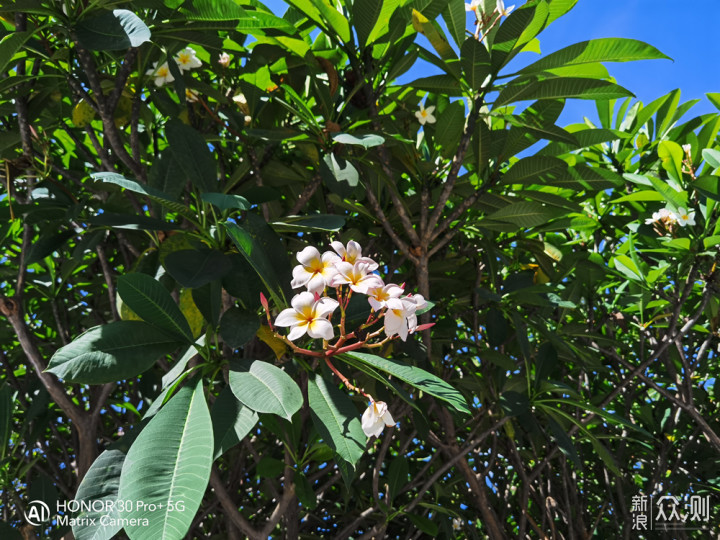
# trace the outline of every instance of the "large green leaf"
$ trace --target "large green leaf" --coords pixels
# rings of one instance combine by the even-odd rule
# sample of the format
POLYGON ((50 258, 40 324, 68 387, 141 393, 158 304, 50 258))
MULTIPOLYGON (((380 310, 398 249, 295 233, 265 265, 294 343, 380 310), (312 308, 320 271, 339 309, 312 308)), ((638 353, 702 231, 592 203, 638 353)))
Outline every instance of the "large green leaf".
POLYGON ((531 183, 534 184, 542 184, 546 178, 556 178, 563 175, 567 175, 568 167, 566 162, 558 158, 547 156, 529 156, 518 161, 506 172, 502 179, 502 183, 506 185, 531 183))
POLYGON ((152 200, 175 212, 192 216, 186 206, 174 200, 166 193, 149 185, 144 185, 132 180, 126 178, 119 174, 110 172, 92 173, 91 177, 96 180, 117 185, 132 192, 143 194, 152 200))
POLYGON ((258 416, 255 412, 241 404, 227 385, 220 393, 213 404, 211 414, 214 436, 214 460, 219 457, 242 440, 258 422, 258 416))
POLYGON ((442 154, 447 158, 452 157, 457 150, 457 146, 462 135, 465 124, 465 107, 462 100, 458 100, 448 104, 439 116, 434 131, 434 136, 435 140, 442 148, 442 154))
POLYGON ((246 198, 239 195, 217 193, 211 192, 213 193, 203 193, 201 199, 205 202, 212 204, 222 210, 235 209, 244 210, 248 210, 251 208, 251 204, 246 198))
POLYGON ((135 501, 132 510, 121 514, 123 518, 139 520, 133 524, 125 525, 125 531, 132 540, 178 540, 183 539, 201 503, 209 479, 213 455, 213 435, 211 417, 204 397, 202 382, 198 381, 196 385, 188 385, 179 390, 148 423, 132 445, 123 464, 118 496, 120 500, 135 501), (155 511, 148 505, 156 505, 155 511), (142 508, 137 502, 143 503, 142 508))
POLYGON ((78 40, 83 47, 90 50, 104 51, 109 50, 120 50, 132 47, 137 47, 150 40, 151 34, 149 29, 140 18, 130 11, 122 9, 116 9, 111 12, 109 11, 83 19, 75 28, 78 40))
POLYGON ((165 132, 171 153, 184 170, 191 182, 202 191, 214 191, 217 184, 217 170, 215 161, 203 136, 193 128, 173 118, 165 125, 165 132))
POLYGON ((450 97, 457 96, 461 96, 463 93, 459 82, 454 76, 442 74, 419 78, 407 84, 419 90, 424 90, 434 92, 440 92, 444 93, 450 97))
POLYGON ((540 80, 525 80, 508 85, 501 91, 493 106, 497 107, 520 101, 551 99, 562 99, 569 98, 599 100, 627 97, 635 97, 630 91, 616 84, 607 81, 574 77, 565 77, 540 80))
POLYGON ((463 0, 450 0, 442 13, 442 17, 446 24, 450 33, 458 47, 461 47, 465 39, 467 20, 467 12, 465 8, 463 0))
POLYGON ((146 322, 164 330, 177 337, 184 338, 189 344, 194 342, 190 327, 186 319, 168 291, 157 281, 147 274, 137 273, 130 273, 118 277, 117 290, 124 303, 134 312, 146 322))
POLYGON ((716 201, 720 201, 720 177, 708 175, 703 175, 698 178, 691 184, 693 188, 705 196, 716 201))
POLYGON ((171 252, 166 256, 163 264, 172 277, 184 287, 197 288, 222 277, 232 268, 232 263, 223 252, 215 250, 197 250, 191 249, 171 252))
POLYGON ((577 43, 550 54, 519 71, 519 74, 527 75, 561 67, 599 62, 622 62, 652 59, 671 59, 656 48, 644 42, 632 39, 620 38, 601 38, 577 43))
POLYGON ((220 335, 225 343, 231 348, 235 348, 243 346, 253 338, 260 327, 260 319, 257 313, 243 310, 239 308, 233 307, 224 312, 220 321, 220 335))
POLYGON ((32 35, 32 32, 14 32, 6 35, 0 40, 0 73, 4 73, 7 66, 12 60, 14 56, 32 35))
POLYGON ((462 394, 446 382, 434 375, 422 369, 406 363, 384 358, 371 354, 356 352, 350 352, 339 355, 340 359, 347 357, 366 364, 392 375, 424 392, 447 402, 457 411, 465 413, 471 413, 462 394))
POLYGON ((74 497, 75 500, 90 503, 90 510, 84 509, 74 516, 77 520, 73 528, 73 534, 76 540, 111 540, 122 528, 117 500, 122 468, 126 457, 126 451, 119 448, 108 448, 97 457, 83 479, 74 497))
POLYGON ((50 360, 47 370, 66 381, 87 384, 100 384, 133 378, 150 368, 160 356, 167 354, 179 346, 179 340, 162 332, 158 332, 156 327, 141 321, 117 321, 89 329, 67 345, 57 350, 50 360))
POLYGON ((314 424, 324 441, 336 451, 342 458, 353 466, 363 455, 367 439, 361 427, 360 416, 357 409, 346 393, 340 390, 336 384, 328 383, 321 375, 317 375, 308 380, 308 400, 314 424))
POLYGON ((515 224, 519 227, 526 228, 544 224, 550 220, 565 213, 561 210, 554 208, 549 208, 535 201, 524 201, 511 204, 489 215, 488 219, 503 221, 515 224))
POLYGON ((287 305, 286 292, 291 280, 288 275, 290 265, 286 258, 284 262, 272 257, 285 257, 285 251, 280 241, 267 224, 258 222, 259 217, 248 213, 247 219, 241 226, 229 221, 224 223, 230 237, 237 247, 241 255, 248 261, 262 281, 278 306, 287 305), (280 276, 284 278, 280 282, 280 276))
POLYGON ((365 0, 362 2, 353 2, 351 5, 352 20, 354 25, 360 47, 364 47, 367 43, 370 35, 377 22, 383 7, 383 0, 365 0))
POLYGON ((474 38, 470 36, 462 45, 460 62, 464 73, 465 79, 473 90, 478 91, 490 73, 491 69, 491 63, 490 56, 484 45, 474 38))
POLYGON ((291 421, 293 414, 299 410, 303 403, 303 398, 300 389, 293 379, 281 369, 269 363, 255 360, 249 366, 238 363, 232 364, 229 376, 229 383, 232 390, 239 401, 256 412, 276 414, 291 421))
POLYGON ((314 214, 316 215, 296 216, 288 216, 279 221, 270 222, 271 227, 277 232, 302 232, 304 233, 317 232, 339 231, 345 224, 345 218, 339 215, 325 214, 314 214))
POLYGON ((10 441, 12 430, 12 421, 14 406, 14 398, 12 388, 7 384, 3 384, 0 388, 0 460, 4 459, 10 445, 10 441))

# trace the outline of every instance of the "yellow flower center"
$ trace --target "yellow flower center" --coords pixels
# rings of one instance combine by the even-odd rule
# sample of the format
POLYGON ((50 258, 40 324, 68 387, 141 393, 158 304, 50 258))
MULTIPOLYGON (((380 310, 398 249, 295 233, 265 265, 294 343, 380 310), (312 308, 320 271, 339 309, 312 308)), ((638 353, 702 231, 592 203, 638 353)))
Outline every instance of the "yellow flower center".
POLYGON ((162 67, 158 70, 157 75, 159 77, 165 77, 167 76, 169 71, 168 68, 164 67, 162 67))
POLYGON ((426 110, 423 109, 421 112, 421 116, 424 118, 427 117, 428 114, 426 110))

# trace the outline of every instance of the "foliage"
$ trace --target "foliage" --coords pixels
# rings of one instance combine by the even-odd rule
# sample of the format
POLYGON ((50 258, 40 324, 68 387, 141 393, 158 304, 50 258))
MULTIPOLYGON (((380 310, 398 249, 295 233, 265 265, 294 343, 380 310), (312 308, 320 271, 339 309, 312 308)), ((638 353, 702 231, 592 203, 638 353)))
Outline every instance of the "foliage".
MULTIPOLYGON (((6 191, 0 200, 3 263, 0 285, 2 368, 0 375, 0 477, 6 538, 34 535, 102 539, 322 537, 513 537, 562 535, 611 538, 631 526, 631 499, 636 494, 718 495, 720 462, 717 376, 720 114, 685 117, 695 102, 681 103, 679 89, 646 105, 613 81, 603 63, 666 58, 649 44, 622 38, 592 40, 522 63, 540 50, 538 35, 574 6, 575 0, 532 0, 500 15, 493 0, 480 0, 468 15, 461 0, 381 0, 355 1, 292 0, 282 17, 260 2, 145 0, 139 2, 19 0, 1 8, 0 146, 6 191), (407 341, 389 339, 371 353, 338 348, 333 365, 308 336, 296 347, 265 322, 290 305, 292 256, 310 245, 326 245, 329 239, 359 242, 385 274, 433 303, 407 341), (31 527, 22 516, 30 501, 73 500, 112 502, 113 511, 74 513, 76 520, 31 527), (368 439, 360 427, 366 394, 386 402, 396 425, 368 439), (595 100, 599 119, 562 127, 556 124, 567 99, 595 100)), ((342 296, 344 319, 361 323, 372 313, 364 298, 342 296)))

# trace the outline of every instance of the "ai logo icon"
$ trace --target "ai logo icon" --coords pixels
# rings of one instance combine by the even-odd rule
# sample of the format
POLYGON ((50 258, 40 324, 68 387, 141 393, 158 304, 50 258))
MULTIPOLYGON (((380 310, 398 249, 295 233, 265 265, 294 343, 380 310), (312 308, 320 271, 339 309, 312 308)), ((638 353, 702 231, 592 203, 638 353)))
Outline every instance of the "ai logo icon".
POLYGON ((50 519, 50 510, 47 504, 41 501, 34 501, 29 502, 26 510, 24 514, 26 521, 31 525, 37 527, 50 519))

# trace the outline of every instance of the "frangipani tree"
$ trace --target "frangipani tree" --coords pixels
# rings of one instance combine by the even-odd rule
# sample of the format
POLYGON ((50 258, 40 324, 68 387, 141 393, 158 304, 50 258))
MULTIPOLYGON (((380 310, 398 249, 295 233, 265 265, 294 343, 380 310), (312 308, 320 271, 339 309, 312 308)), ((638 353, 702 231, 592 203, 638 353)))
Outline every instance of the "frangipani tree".
POLYGON ((2 159, 6 160, 0 310, 5 318, 0 415, 3 508, 8 538, 18 529, 45 537, 164 539, 215 537, 440 537, 611 536, 630 525, 634 494, 714 494, 718 486, 717 349, 718 114, 682 120, 693 103, 680 104, 679 90, 644 106, 611 80, 604 62, 666 58, 651 45, 619 37, 587 41, 524 63, 515 58, 540 53, 538 36, 576 3, 571 0, 536 0, 511 8, 495 1, 350 1, 292 0, 282 16, 258 2, 149 0, 127 3, 25 0, 1 8, 2 159), (596 100, 599 124, 555 125, 567 99, 596 100), (54 521, 28 522, 28 508, 38 499, 51 507, 54 521))

